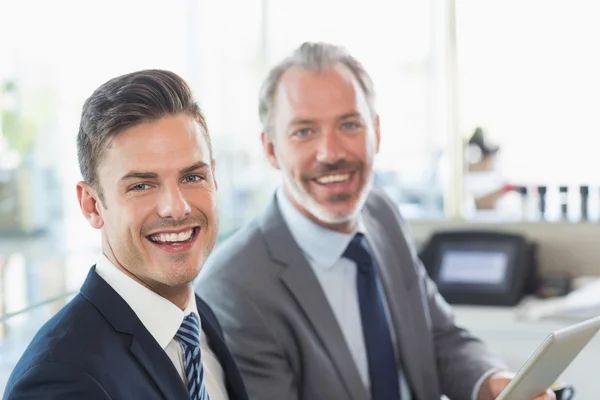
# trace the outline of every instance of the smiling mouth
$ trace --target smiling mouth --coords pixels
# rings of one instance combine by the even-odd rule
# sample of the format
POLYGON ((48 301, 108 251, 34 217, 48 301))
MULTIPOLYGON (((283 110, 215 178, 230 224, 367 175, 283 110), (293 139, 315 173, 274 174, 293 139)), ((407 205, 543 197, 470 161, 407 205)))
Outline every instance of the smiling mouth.
POLYGON ((330 185, 348 183, 351 179, 355 171, 350 172, 339 173, 341 172, 326 175, 313 179, 317 183, 321 185, 330 185))
POLYGON ((200 227, 194 227, 182 232, 174 233, 159 233, 147 236, 147 239, 155 244, 176 246, 191 242, 193 241, 199 231, 200 227))

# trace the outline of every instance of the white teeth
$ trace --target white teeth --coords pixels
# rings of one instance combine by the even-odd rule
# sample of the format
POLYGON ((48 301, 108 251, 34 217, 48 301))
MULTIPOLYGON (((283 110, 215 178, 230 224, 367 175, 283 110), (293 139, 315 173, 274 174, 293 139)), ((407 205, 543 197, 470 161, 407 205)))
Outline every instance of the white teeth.
POLYGON ((171 242, 182 242, 190 239, 193 233, 193 229, 179 233, 164 233, 156 234, 150 237, 151 240, 157 242, 164 242, 162 243, 171 242))
POLYGON ((349 180, 351 175, 352 174, 349 173, 345 174, 340 174, 324 176, 317 179, 317 183, 318 182, 322 184, 334 183, 345 182, 349 180))

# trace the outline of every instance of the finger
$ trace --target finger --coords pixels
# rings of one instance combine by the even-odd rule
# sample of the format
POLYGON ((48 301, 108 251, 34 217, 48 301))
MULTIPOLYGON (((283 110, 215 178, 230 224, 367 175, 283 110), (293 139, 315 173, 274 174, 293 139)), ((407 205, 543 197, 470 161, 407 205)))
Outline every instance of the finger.
POLYGON ((556 400, 556 397, 554 392, 550 390, 547 391, 547 392, 539 396, 532 400, 556 400))
POLYGON ((549 388, 543 398, 545 400, 556 400, 556 396, 554 392, 551 390, 549 388))

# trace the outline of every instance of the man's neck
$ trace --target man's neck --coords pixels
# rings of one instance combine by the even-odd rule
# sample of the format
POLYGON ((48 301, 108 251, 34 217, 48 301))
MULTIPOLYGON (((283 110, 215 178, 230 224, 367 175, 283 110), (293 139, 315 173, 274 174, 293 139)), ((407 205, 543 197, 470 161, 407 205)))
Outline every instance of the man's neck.
POLYGON ((113 265, 127 276, 153 292, 159 295, 172 303, 182 310, 185 310, 190 300, 191 289, 190 288, 192 284, 190 283, 177 286, 170 286, 161 284, 157 282, 144 280, 128 270, 119 262, 111 251, 103 250, 103 253, 113 265))

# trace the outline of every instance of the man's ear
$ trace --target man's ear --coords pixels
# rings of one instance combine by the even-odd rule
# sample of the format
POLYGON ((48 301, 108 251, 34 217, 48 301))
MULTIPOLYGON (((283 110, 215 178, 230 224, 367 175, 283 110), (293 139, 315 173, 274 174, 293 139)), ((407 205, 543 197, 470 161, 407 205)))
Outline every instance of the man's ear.
POLYGON ((380 138, 380 120, 379 115, 376 115, 375 120, 375 125, 376 145, 376 153, 380 152, 379 151, 380 143, 381 136, 380 138))
POLYGON ((276 169, 280 169, 278 164, 276 154, 275 156, 274 144, 271 138, 268 133, 263 131, 261 134, 261 139, 264 151, 270 164, 276 169))
POLYGON ((212 172, 213 176, 213 180, 215 187, 216 190, 218 190, 218 185, 216 177, 215 168, 216 170, 216 160, 214 159, 212 159, 211 164, 212 172))
POLYGON ((85 182, 81 181, 77 185, 77 195, 79 204, 82 212, 92 227, 96 229, 100 229, 105 225, 100 210, 102 205, 95 190, 85 182))

